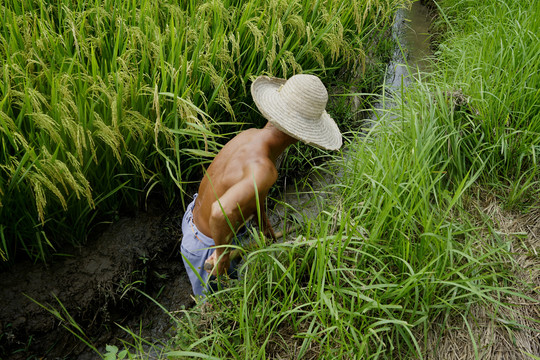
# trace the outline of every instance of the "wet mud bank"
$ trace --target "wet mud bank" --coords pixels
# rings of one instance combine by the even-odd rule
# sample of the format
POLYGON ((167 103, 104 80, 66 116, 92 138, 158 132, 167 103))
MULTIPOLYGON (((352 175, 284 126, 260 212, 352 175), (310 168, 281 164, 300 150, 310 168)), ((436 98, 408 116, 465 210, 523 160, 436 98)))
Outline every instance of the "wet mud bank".
POLYGON ((0 273, 0 359, 28 359, 37 358, 56 359, 99 358, 95 352, 88 353, 89 347, 68 331, 73 331, 85 341, 99 349, 108 344, 120 345, 118 340, 128 335, 115 324, 134 329, 139 333, 139 325, 143 324, 142 333, 151 337, 162 337, 171 324, 168 315, 144 295, 141 291, 155 298, 167 309, 179 309, 192 306, 191 287, 184 270, 179 252, 181 213, 152 206, 148 211, 121 219, 105 231, 95 240, 78 249, 74 249, 65 259, 46 266, 41 264, 19 263, 11 269, 0 273), (78 331, 73 321, 83 330, 78 331), (49 311, 36 304, 43 304, 49 311))

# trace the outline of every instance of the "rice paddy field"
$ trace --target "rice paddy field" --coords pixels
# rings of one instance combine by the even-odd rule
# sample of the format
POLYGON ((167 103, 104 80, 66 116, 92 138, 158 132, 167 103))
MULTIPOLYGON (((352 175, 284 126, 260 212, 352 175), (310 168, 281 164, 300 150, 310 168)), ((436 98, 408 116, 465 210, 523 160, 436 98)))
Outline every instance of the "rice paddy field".
POLYGON ((121 211, 143 205, 151 193, 161 193, 168 203, 181 202, 188 182, 200 178, 201 166, 207 163, 232 134, 244 128, 264 123, 248 98, 250 80, 261 74, 285 77, 301 72, 317 74, 332 81, 339 70, 347 68, 363 73, 367 54, 374 45, 377 34, 389 24, 393 10, 405 1, 397 0, 365 1, 294 1, 272 0, 239 1, 229 0, 199 1, 56 1, 1 1, 0 44, 0 138, 0 255, 4 263, 23 257, 45 262, 53 254, 60 254, 65 244, 83 244, 94 224, 111 221, 121 211))
MULTIPOLYGON (((170 314, 173 332, 167 340, 146 339, 135 329, 125 329, 132 339, 94 350, 97 358, 114 359, 540 359, 540 171, 540 1, 508 0, 481 2, 466 0, 427 1, 436 19, 432 28, 434 56, 428 73, 420 73, 406 89, 392 95, 387 88, 369 90, 386 105, 375 119, 366 110, 364 130, 346 133, 347 149, 313 171, 340 174, 329 188, 325 209, 316 218, 307 218, 297 236, 275 244, 254 232, 256 247, 245 254, 240 278, 189 309, 163 309, 170 314)), ((260 73, 286 77, 298 72, 318 74, 326 84, 334 83, 344 69, 370 78, 369 65, 398 7, 411 5, 405 1, 228 1, 144 2, 95 1, 82 4, 59 0, 55 3, 3 1, 1 22, 0 131, 1 140, 0 217, 1 255, 7 263, 22 255, 37 261, 47 259, 64 244, 83 242, 90 227, 126 206, 140 205, 153 191, 159 191, 171 203, 181 203, 183 191, 231 134, 253 124, 262 124, 248 96, 250 81, 260 73)), ((334 116, 341 127, 347 116, 334 116)))

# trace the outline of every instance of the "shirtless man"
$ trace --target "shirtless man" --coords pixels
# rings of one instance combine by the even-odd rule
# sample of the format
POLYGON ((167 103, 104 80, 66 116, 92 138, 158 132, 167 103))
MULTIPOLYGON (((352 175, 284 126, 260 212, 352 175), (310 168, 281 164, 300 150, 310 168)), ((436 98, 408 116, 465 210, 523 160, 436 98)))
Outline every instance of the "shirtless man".
POLYGON ((252 95, 256 105, 268 122, 263 129, 249 129, 240 133, 227 143, 215 158, 207 170, 192 203, 187 208, 182 225, 183 237, 181 249, 185 266, 196 296, 204 295, 209 276, 226 274, 230 265, 229 254, 223 246, 231 243, 237 231, 247 221, 260 213, 263 230, 266 236, 275 237, 263 209, 266 197, 270 189, 277 179, 276 160, 288 146, 300 140, 319 147, 331 150, 339 149, 342 143, 341 134, 336 124, 325 111, 328 95, 325 87, 317 77, 312 75, 296 75, 287 80, 261 76, 254 81, 251 88, 252 95), (204 270, 204 262, 213 263, 213 271, 204 270))

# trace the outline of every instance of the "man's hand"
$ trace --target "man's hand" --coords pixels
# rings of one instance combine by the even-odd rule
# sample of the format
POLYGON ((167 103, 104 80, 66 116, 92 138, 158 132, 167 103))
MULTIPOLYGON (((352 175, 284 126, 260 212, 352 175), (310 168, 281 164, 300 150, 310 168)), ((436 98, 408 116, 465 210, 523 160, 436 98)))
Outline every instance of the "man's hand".
POLYGON ((204 269, 210 274, 215 276, 220 275, 226 275, 230 264, 229 253, 224 253, 222 250, 220 255, 218 256, 217 248, 212 255, 207 259, 204 265, 204 269))
POLYGON ((262 220, 263 234, 268 238, 272 239, 274 242, 277 241, 277 238, 266 212, 262 206, 261 206, 260 210, 262 214, 262 220))

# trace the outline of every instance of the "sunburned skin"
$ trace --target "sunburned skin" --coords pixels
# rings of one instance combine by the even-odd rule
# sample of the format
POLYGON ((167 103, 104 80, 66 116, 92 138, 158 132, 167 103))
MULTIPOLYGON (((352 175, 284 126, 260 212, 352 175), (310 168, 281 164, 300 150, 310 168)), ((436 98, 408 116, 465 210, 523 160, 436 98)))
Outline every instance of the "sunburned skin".
POLYGON ((193 211, 193 220, 199 231, 215 241, 216 251, 206 262, 215 263, 219 259, 212 274, 224 274, 229 266, 229 256, 221 245, 229 244, 236 231, 249 219, 257 215, 257 203, 261 215, 263 230, 266 236, 275 237, 264 211, 264 202, 270 189, 277 179, 278 173, 274 164, 279 155, 290 145, 298 140, 282 132, 270 123, 261 129, 249 129, 239 134, 226 144, 213 161, 207 170, 201 182, 193 211))

